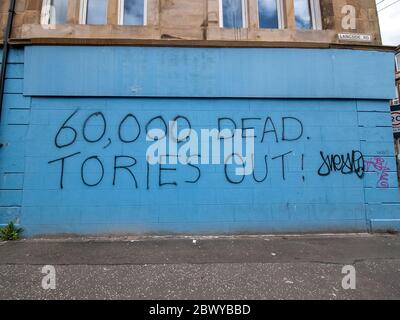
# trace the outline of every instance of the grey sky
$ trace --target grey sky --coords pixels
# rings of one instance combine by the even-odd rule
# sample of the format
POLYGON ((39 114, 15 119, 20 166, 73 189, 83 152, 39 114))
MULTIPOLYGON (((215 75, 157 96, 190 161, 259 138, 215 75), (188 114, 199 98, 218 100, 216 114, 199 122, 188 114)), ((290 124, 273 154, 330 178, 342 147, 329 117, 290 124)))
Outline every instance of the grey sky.
POLYGON ((400 1, 396 0, 375 0, 377 4, 381 33, 384 46, 385 45, 393 45, 395 46, 400 45, 400 1), (390 5, 390 7, 386 7, 390 5))

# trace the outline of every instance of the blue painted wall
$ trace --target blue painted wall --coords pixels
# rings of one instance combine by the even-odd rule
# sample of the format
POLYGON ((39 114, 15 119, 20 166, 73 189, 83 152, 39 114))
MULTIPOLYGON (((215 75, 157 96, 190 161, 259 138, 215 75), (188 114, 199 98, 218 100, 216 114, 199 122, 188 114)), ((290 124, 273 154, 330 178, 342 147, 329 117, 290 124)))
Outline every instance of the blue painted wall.
MULTIPOLYGON (((373 230, 400 229, 400 202, 388 101, 393 79, 391 54, 377 52, 340 50, 240 49, 128 48, 97 48, 87 47, 29 47, 11 54, 1 129, 0 170, 0 224, 15 218, 25 229, 27 235, 50 233, 170 233, 177 232, 192 233, 368 231, 373 230), (194 129, 217 128, 219 118, 230 117, 240 128, 245 117, 245 125, 255 127, 255 177, 247 175, 241 183, 233 184, 226 178, 224 165, 201 165, 197 166, 167 165, 168 171, 156 166, 146 167, 145 154, 149 142, 145 142, 145 126, 153 118, 160 115, 167 122, 178 115, 185 116, 194 129), (321 155, 345 155, 358 150, 365 159, 365 174, 360 179, 355 172, 349 174, 333 171, 324 176, 317 173, 324 161, 321 155), (86 159, 96 155, 105 169, 100 184, 92 187, 85 185, 82 179, 82 165, 86 159), (136 115, 141 131, 138 139, 131 143, 122 142, 118 133, 120 124, 127 114, 136 115), (116 170, 113 184, 115 156, 133 157, 138 162, 132 168, 135 179, 125 170, 116 170), (232 70, 231 63, 248 55, 253 55, 241 72, 232 70), (101 111, 106 121, 105 135, 98 141, 89 143, 101 135, 104 123, 94 116, 85 124, 87 117, 101 111), (270 132, 263 136, 264 126, 268 116, 274 122, 277 134, 270 132), (287 60, 291 70, 282 67, 282 73, 274 84, 271 79, 277 77, 282 57, 287 60), (65 160, 62 190, 60 185, 61 162, 56 160, 69 155, 75 155, 65 160), (282 136, 284 129, 286 137, 297 137, 301 121, 303 134, 294 141, 283 141, 282 136), (351 68, 358 70, 357 78, 352 72, 340 82, 340 73, 351 68), (298 73, 306 71, 305 67, 314 71, 315 78, 308 74, 302 83, 298 73), (325 67, 333 71, 324 78, 318 73, 325 67), (56 138, 58 131, 72 114, 66 125, 76 131, 64 128, 56 138), (284 117, 297 118, 296 122, 281 123, 284 117), (62 148, 55 146, 55 140, 59 144, 73 143, 62 148), (264 180, 266 172, 264 156, 267 156, 268 174, 264 180), (208 61, 214 70, 205 69, 208 61)), ((93 159, 86 162, 83 171, 85 182, 94 183, 102 177, 102 169, 98 161, 93 159)), ((135 122, 129 121, 122 126, 122 135, 125 140, 136 136, 139 128, 135 122)), ((131 158, 119 158, 122 164, 130 164, 131 158)), ((236 181, 237 177, 230 174, 233 167, 228 167, 228 177, 236 181)), ((320 173, 328 173, 323 165, 320 173)))
MULTIPOLYGON (((25 141, 28 130, 29 121, 21 121, 18 115, 25 112, 30 109, 30 98, 26 98, 22 96, 22 90, 24 74, 24 50, 11 50, 9 56, 5 87, 5 93, 3 103, 2 119, 0 125, 0 142, 2 145, 0 152, 0 224, 5 224, 12 220, 20 223, 22 201, 24 170, 24 155, 25 141)), ((2 55, 2 50, 0 50, 0 58, 2 55)))
POLYGON ((394 66, 392 53, 375 51, 323 49, 196 48, 112 47, 64 47, 32 46, 25 49, 26 63, 24 89, 24 94, 32 96, 63 96, 158 97, 180 97, 281 98, 330 98, 389 99, 393 98, 394 66))

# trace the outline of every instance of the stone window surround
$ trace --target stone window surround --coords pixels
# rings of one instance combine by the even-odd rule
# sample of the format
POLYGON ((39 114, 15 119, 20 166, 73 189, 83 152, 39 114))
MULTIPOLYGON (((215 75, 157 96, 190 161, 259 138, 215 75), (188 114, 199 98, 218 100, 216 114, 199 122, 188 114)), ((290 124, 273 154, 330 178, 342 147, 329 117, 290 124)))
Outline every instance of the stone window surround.
MULTIPOLYGON (((381 46, 381 41, 375 7, 361 10, 361 14, 356 32, 372 34, 372 39, 371 43, 344 42, 338 39, 338 33, 343 31, 340 26, 340 12, 336 10, 336 3, 329 0, 319 0, 321 9, 322 27, 315 30, 300 30, 296 29, 294 13, 294 0, 284 0, 283 20, 283 27, 278 29, 259 28, 258 13, 258 0, 248 0, 248 13, 247 28, 230 29, 219 27, 219 0, 204 0, 196 5, 196 16, 194 24, 190 17, 180 16, 179 2, 174 6, 174 1, 164 0, 147 0, 147 24, 143 26, 118 25, 118 0, 108 0, 107 19, 107 25, 85 25, 79 24, 80 9, 80 0, 69 0, 68 16, 66 24, 48 28, 40 24, 40 0, 24 0, 35 5, 36 13, 33 9, 27 14, 20 13, 19 19, 24 21, 14 30, 13 39, 14 43, 45 44, 72 44, 109 45, 113 44, 124 45, 166 45, 172 43, 181 46, 263 46, 324 47, 333 45, 381 46), (369 17, 367 21, 364 16, 367 11, 369 17), (177 18, 173 19, 175 13, 177 18)), ((191 12, 186 5, 182 12, 191 12)), ((355 3, 362 0, 349 0, 355 3)))
MULTIPOLYGON (((295 30, 294 0, 278 0, 282 16, 281 29, 288 29, 295 30)), ((246 10, 246 20, 244 29, 259 29, 258 6, 258 0, 245 0, 244 2, 247 7, 246 10)), ((221 12, 221 0, 207 0, 207 25, 212 26, 217 26, 221 28, 220 22, 221 12)), ((146 9, 145 12, 147 13, 144 26, 159 26, 159 15, 158 11, 159 5, 159 0, 145 0, 146 9)), ((67 24, 81 24, 81 12, 82 0, 69 0, 67 16, 67 24)), ((120 0, 108 0, 107 21, 107 25, 118 25, 120 21, 120 0)), ((313 9, 313 21, 314 29, 321 30, 321 15, 319 5, 319 0, 311 0, 313 9)))

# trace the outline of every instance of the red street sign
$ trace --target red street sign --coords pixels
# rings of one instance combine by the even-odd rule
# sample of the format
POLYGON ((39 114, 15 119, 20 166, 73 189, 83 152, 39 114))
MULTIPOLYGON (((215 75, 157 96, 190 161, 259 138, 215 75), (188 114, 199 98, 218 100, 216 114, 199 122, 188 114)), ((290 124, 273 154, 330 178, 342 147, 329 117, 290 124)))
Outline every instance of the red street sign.
POLYGON ((395 127, 400 127, 400 111, 393 111, 391 112, 392 120, 392 126, 395 127))

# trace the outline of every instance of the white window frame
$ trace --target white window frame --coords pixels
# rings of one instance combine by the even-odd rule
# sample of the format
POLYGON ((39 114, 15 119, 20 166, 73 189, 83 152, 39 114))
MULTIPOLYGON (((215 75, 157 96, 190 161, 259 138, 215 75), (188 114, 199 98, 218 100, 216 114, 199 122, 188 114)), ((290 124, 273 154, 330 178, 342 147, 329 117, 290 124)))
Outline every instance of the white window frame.
POLYGON ((50 14, 51 4, 51 0, 43 0, 42 2, 41 19, 41 24, 44 25, 49 25, 50 23, 50 14))
MULTIPOLYGON (((42 7, 41 12, 40 23, 43 25, 55 25, 50 21, 51 19, 51 1, 53 0, 42 0, 42 7)), ((68 18, 68 11, 67 13, 67 20, 68 18)), ((68 10, 68 8, 66 9, 68 10)))
POLYGON ((312 29, 317 30, 322 30, 322 26, 321 13, 320 4, 319 0, 310 0, 310 7, 312 23, 312 29))
MULTIPOLYGON (((242 24, 241 28, 247 28, 248 26, 247 16, 248 16, 247 12, 248 12, 247 0, 241 0, 242 6, 242 24)), ((223 17, 223 0, 219 0, 219 22, 220 28, 224 28, 223 17)))
POLYGON ((396 98, 392 99, 391 104, 394 105, 398 105, 400 101, 399 102, 400 92, 400 85, 398 84, 396 84, 395 87, 395 97, 396 98))
MULTIPOLYGON (((124 25, 124 1, 126 0, 119 0, 118 3, 118 24, 120 25, 124 25)), ((147 0, 143 0, 144 4, 143 17, 143 25, 141 26, 146 26, 147 24, 147 15, 148 7, 147 0)), ((139 24, 138 26, 140 26, 139 24)))
MULTIPOLYGON (((278 29, 284 29, 285 27, 285 12, 283 2, 283 0, 276 0, 277 4, 277 8, 278 24, 278 29)), ((259 2, 259 0, 255 0, 257 1, 257 10, 258 24, 259 29, 260 27, 259 2)))
MULTIPOLYGON (((322 26, 321 13, 320 4, 319 0, 308 0, 308 1, 310 8, 311 22, 312 26, 311 30, 322 30, 322 26)), ((296 12, 294 12, 294 15, 296 15, 296 12)))
POLYGON ((87 7, 88 1, 86 0, 80 0, 80 10, 79 23, 82 24, 87 24, 87 7))

